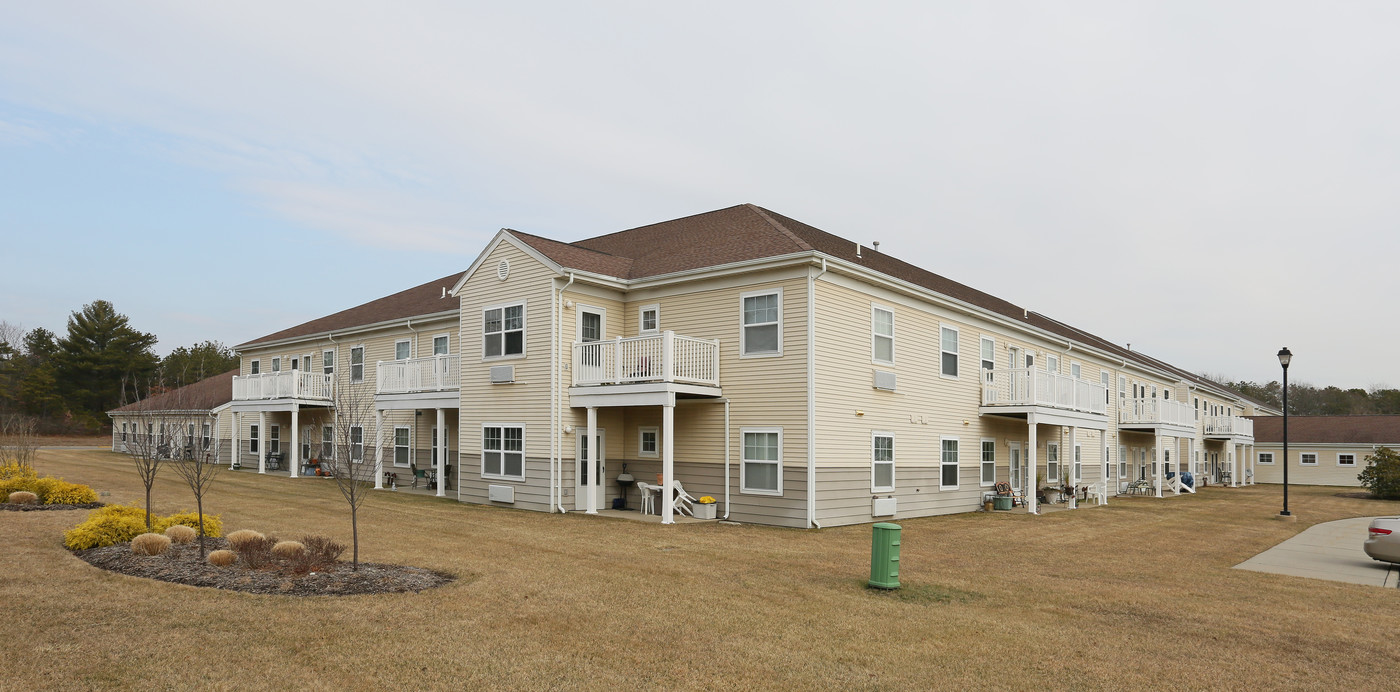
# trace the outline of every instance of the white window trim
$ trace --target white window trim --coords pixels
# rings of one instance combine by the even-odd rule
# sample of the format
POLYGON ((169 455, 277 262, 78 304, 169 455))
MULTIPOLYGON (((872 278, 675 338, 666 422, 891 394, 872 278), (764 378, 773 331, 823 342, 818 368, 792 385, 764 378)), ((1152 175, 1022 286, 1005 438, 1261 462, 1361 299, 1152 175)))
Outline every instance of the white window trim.
POLYGON ((1119 445, 1118 449, 1117 470, 1118 471, 1117 478, 1121 479, 1128 476, 1128 454, 1126 445, 1119 445))
POLYGON ((335 369, 336 353, 334 349, 328 349, 322 351, 322 357, 321 361, 322 373, 331 375, 335 375, 335 369), (326 355, 330 354, 331 357, 329 361, 330 365, 328 366, 326 355), (327 367, 330 368, 330 372, 326 372, 327 367))
POLYGON ((1083 379, 1082 374, 1082 364, 1075 362, 1070 362, 1070 369, 1071 377, 1076 380, 1083 379))
POLYGON ((527 465, 526 440, 526 425, 522 422, 483 422, 480 427, 481 435, 478 445, 480 473, 482 478, 489 479, 524 483, 528 474, 527 465), (485 451, 484 446, 485 430, 490 428, 502 428, 502 453, 501 468, 503 473, 505 469, 504 428, 517 428, 521 430, 522 449, 520 453, 522 457, 521 469, 522 473, 520 476, 511 476, 503 474, 490 474, 485 471, 485 451))
POLYGON ((1073 456, 1071 460, 1071 472, 1072 478, 1071 482, 1075 484, 1081 483, 1083 479, 1083 468, 1082 443, 1073 443, 1073 456))
POLYGON ((895 365, 895 342, 896 338, 895 319, 895 313, 892 307, 871 303, 871 355, 872 363, 890 365, 895 365), (877 312, 887 312, 890 317, 890 335, 886 336, 875 333, 875 317, 877 312), (876 345, 879 338, 888 338, 890 342, 890 360, 883 360, 878 357, 876 345))
POLYGON ((638 457, 645 458, 655 458, 659 457, 659 453, 662 443, 660 435, 660 430, 658 426, 640 426, 638 429, 638 457), (643 447, 644 433, 651 432, 655 434, 657 449, 650 452, 645 451, 643 447))
POLYGON ((979 347, 979 368, 985 371, 994 371, 996 367, 995 364, 995 339, 984 335, 980 336, 979 347), (991 347, 991 358, 983 358, 981 350, 982 344, 989 344, 991 347), (984 363, 990 363, 992 368, 986 368, 984 363))
POLYGON ((431 337, 430 345, 434 350, 433 356, 442 355, 450 355, 452 350, 451 341, 451 335, 449 331, 444 333, 436 334, 431 337), (436 340, 440 338, 445 338, 447 341, 447 349, 445 354, 437 354, 435 351, 436 340))
MULTIPOLYGON (((783 427, 750 427, 740 429, 740 468, 741 494, 749 494, 771 496, 783 496, 783 427), (747 486, 747 466, 750 462, 744 457, 745 451, 744 439, 748 433, 777 433, 778 447, 776 490, 760 489, 752 489, 747 486)), ((755 460, 751 463, 773 463, 766 460, 755 460)))
POLYGON ((996 438, 980 438, 979 445, 979 483, 980 487, 993 487, 996 483, 996 438), (982 457, 983 451, 983 446, 988 442, 992 443, 992 458, 990 462, 992 466, 992 481, 983 480, 982 467, 989 462, 982 457))
POLYGON ((522 300, 511 301, 487 305, 481 308, 480 315, 481 319, 477 324, 477 331, 482 335, 481 350, 482 361, 492 361, 518 359, 524 359, 528 351, 528 311, 526 301, 522 300), (485 312, 496 309, 502 309, 502 355, 496 356, 486 356, 486 332, 484 332, 485 312), (521 310, 521 354, 505 354, 505 323, 504 308, 518 306, 521 310))
POLYGON ((582 318, 585 312, 596 313, 599 317, 599 337, 598 341, 604 341, 608 339, 607 334, 607 312, 606 308, 598 307, 581 303, 576 304, 575 337, 575 342, 582 342, 582 318))
POLYGON ((394 361, 406 360, 414 358, 412 339, 396 339, 394 345, 394 361), (408 346, 405 350, 407 356, 402 359, 398 357, 399 348, 400 344, 408 346))
POLYGON ((1358 456, 1354 453, 1336 453, 1337 458, 1336 462, 1339 467, 1351 468, 1357 466, 1356 457, 1358 456), (1351 457, 1352 462, 1348 464, 1342 463, 1341 459, 1345 456, 1351 457))
POLYGON ((779 357, 783 356, 784 336, 784 298, 783 287, 745 292, 741 293, 739 303, 740 358, 766 358, 779 357), (777 298, 778 313, 777 326, 777 348, 776 352, 746 353, 747 343, 746 332, 744 320, 744 302, 748 298, 776 294, 777 298))
POLYGON ((1275 454, 1272 452, 1264 452, 1260 451, 1258 454, 1257 464, 1272 465, 1275 463, 1275 454), (1264 460, 1265 456, 1269 457, 1267 461, 1264 460))
MULTIPOLYGON (((939 447, 939 487, 940 491, 947 490, 958 490, 960 487, 960 477, 961 455, 962 450, 959 436, 941 436, 939 447), (951 486, 943 484, 943 479, 944 467, 949 465, 943 459, 943 444, 947 441, 953 441, 957 443, 957 460, 953 465, 957 470, 955 475, 957 479, 957 483, 951 486)), ((980 446, 979 448, 979 460, 980 458, 980 446)))
POLYGON ((365 382, 365 377, 366 364, 365 362, 366 350, 364 344, 358 344, 350 348, 349 379, 350 383, 355 384, 365 382), (360 369, 358 379, 355 374, 355 368, 354 357, 357 350, 360 352, 360 369))
POLYGON ((320 459, 328 461, 333 461, 335 456, 335 445, 334 426, 330 424, 324 424, 321 426, 320 459), (326 447, 328 443, 330 447, 330 452, 328 455, 326 447), (329 442, 326 441, 329 436, 329 442))
POLYGON ((1047 442, 1046 447, 1046 476, 1043 480, 1048 482, 1052 480, 1049 469, 1052 463, 1056 466, 1056 471, 1053 481, 1057 483, 1061 483, 1063 478, 1063 465, 1064 461, 1060 452, 1060 446, 1058 442, 1047 442))
POLYGON ((895 448, 895 433, 886 431, 871 431, 871 458, 870 485, 872 493, 881 493, 894 492, 896 487, 895 448), (876 462, 875 457, 875 439, 885 436, 891 440, 891 451, 892 457, 889 462, 876 462), (890 467, 890 486, 876 486, 875 465, 878 463, 888 463, 890 467))
POLYGON ((282 358, 280 356, 276 356, 271 358, 271 372, 276 373, 281 371, 281 362, 282 358))
POLYGON ((638 307, 638 333, 643 334, 658 333, 660 330, 660 316, 659 303, 648 304, 638 307), (647 311, 654 311, 656 315, 655 321, 657 325, 649 330, 644 327, 645 322, 644 316, 647 311))
POLYGON ((1299 457, 1299 466, 1318 466, 1318 453, 1312 452, 1300 452, 1299 457), (1304 460, 1309 456, 1311 456, 1313 460, 1310 462, 1304 460))
POLYGON ((261 364, 260 359, 252 359, 249 361, 250 365, 249 375, 256 375, 261 374, 261 364))
POLYGON ((349 436, 351 463, 363 463, 364 459, 365 438, 363 425, 351 425, 349 436), (354 441, 355 438, 354 433, 358 429, 360 433, 359 440, 360 438, 358 454, 356 452, 356 447, 354 441))
MULTIPOLYGON (((258 454, 260 445, 260 431, 258 423, 249 425, 249 454, 258 454)), ((136 430, 133 430, 133 434, 137 434, 136 430)))
POLYGON ((394 425, 391 434, 391 444, 392 450, 391 457, 391 465, 400 468, 409 468, 413 466, 413 434, 412 427, 408 425, 394 425), (397 434, 400 429, 406 432, 406 441, 403 447, 408 451, 406 455, 407 459, 406 463, 400 464, 397 458, 397 451, 400 447, 397 434))
POLYGON ((268 428, 267 449, 269 454, 278 454, 282 452, 281 447, 280 425, 273 424, 269 424, 268 428))
MULTIPOLYGON (((960 339, 960 331, 958 327, 940 323, 939 328, 939 374, 941 378, 955 380, 960 378, 961 368, 960 339), (952 375, 945 374, 943 367, 943 355, 951 353, 956 356, 956 373, 952 375), (943 348, 943 329, 954 331, 955 350, 950 352, 943 348)), ((980 367, 980 351, 979 353, 979 369, 980 367)))

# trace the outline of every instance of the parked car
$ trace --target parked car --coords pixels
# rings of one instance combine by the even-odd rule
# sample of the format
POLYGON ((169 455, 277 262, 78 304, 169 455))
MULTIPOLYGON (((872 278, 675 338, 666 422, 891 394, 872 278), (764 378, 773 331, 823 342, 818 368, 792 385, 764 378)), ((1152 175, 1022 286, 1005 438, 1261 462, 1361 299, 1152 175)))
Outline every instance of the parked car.
POLYGON ((1368 536, 1364 544, 1366 554, 1376 560, 1393 563, 1400 563, 1400 517, 1381 517, 1372 520, 1368 529, 1368 536))

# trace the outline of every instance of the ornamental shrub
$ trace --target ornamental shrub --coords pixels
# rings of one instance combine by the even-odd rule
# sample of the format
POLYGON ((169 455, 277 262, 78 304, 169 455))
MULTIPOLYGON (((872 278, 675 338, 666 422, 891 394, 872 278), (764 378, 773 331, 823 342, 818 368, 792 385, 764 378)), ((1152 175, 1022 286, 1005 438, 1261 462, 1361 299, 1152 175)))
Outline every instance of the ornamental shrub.
POLYGON ((296 541, 288 540, 276 542, 272 549, 272 553, 278 557, 287 560, 293 560, 305 554, 307 550, 303 544, 296 541))
POLYGON ((130 505, 110 505, 90 512, 85 520, 64 534, 64 545, 70 549, 81 550, 103 546, 108 546, 132 540, 137 536, 146 532, 145 509, 130 505))
MULTIPOLYGON (((198 512, 186 511, 160 518, 153 517, 154 531, 162 532, 171 526, 180 525, 187 526, 197 531, 199 527, 199 517, 198 512)), ((222 537, 222 523, 219 515, 206 515, 204 517, 204 532, 206 537, 222 537)))
POLYGON ((132 539, 131 546, 132 552, 139 555, 153 556, 165 553, 171 544, 171 540, 163 534, 153 533, 143 533, 132 539))
POLYGON ((232 565, 236 560, 236 554, 229 550, 220 549, 210 552, 207 558, 209 564, 219 567, 226 567, 232 565))
POLYGON ((31 466, 12 462, 6 462, 0 465, 0 480, 8 480, 16 478, 37 478, 37 473, 31 466))
POLYGON ((7 501, 8 503, 26 505, 36 504, 38 500, 34 493, 25 491, 17 491, 9 494, 7 501))
POLYGON ((229 534, 227 538, 230 548, 237 552, 243 545, 256 540, 260 540, 264 538, 263 534, 249 529, 242 529, 229 534))
POLYGON ((98 501, 98 493, 89 486, 70 482, 60 479, 45 478, 40 479, 40 483, 45 483, 46 491, 43 497, 44 504, 53 505, 77 505, 94 503, 98 501))
POLYGON ((302 536, 301 543, 306 547, 306 559, 310 568, 328 567, 334 565, 347 547, 343 544, 338 543, 327 537, 314 535, 302 536))
POLYGON ((233 549, 243 560, 246 566, 251 569, 260 569, 272 563, 273 559, 273 548, 279 542, 276 537, 264 536, 256 532, 252 532, 252 536, 239 541, 236 545, 230 539, 230 544, 233 549))
POLYGON ((97 492, 85 485, 71 483, 59 478, 47 477, 39 477, 31 467, 9 463, 0 465, 0 497, 6 497, 11 493, 23 491, 33 493, 40 504, 85 504, 98 502, 97 492))
POLYGON ((177 544, 184 544, 192 542, 197 536, 197 531, 190 527, 180 524, 175 524, 168 527, 164 530, 164 534, 173 542, 177 544))
POLYGON ((1368 465, 1358 476, 1361 485, 1365 487, 1377 498, 1391 500, 1400 499, 1400 454, 1386 447, 1381 447, 1372 454, 1364 458, 1368 465))

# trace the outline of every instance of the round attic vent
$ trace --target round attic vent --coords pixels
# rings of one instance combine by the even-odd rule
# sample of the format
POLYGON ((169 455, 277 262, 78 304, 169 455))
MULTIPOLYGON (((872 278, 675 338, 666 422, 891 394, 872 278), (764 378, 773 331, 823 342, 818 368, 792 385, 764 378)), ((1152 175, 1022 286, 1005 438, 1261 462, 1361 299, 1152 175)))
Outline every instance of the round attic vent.
POLYGON ((508 261, 502 260, 498 265, 497 272, 498 278, 503 281, 507 279, 509 274, 510 268, 508 261))

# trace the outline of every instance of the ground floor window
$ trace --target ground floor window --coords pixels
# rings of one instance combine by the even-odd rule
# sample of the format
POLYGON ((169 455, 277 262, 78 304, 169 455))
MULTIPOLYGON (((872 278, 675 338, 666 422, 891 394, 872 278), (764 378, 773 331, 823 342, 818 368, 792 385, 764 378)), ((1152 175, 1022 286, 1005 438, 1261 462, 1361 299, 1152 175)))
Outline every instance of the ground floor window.
POLYGON ((871 486, 872 492, 889 492, 894 490, 894 435, 886 433, 873 433, 872 438, 872 465, 871 486))
POLYGON ((407 426, 396 426, 394 429, 394 464, 398 466, 410 466, 410 428, 407 426))
POLYGON ((1058 482, 1060 478, 1059 457, 1059 444, 1050 442, 1047 446, 1047 473, 1046 482, 1051 483, 1058 482))
POLYGON ((1354 454, 1343 453, 1339 453, 1337 457, 1337 462, 1339 466, 1355 466, 1356 462, 1354 454))
POLYGON ((321 458, 324 460, 331 460, 334 456, 334 428, 330 425, 322 425, 321 444, 321 458))
POLYGON ((482 449, 482 477, 524 480, 523 425, 506 425, 488 424, 483 426, 482 449))
POLYGON ((1274 454, 1271 452, 1260 452, 1258 455, 1258 464, 1268 464, 1270 465, 1274 463, 1274 454))
POLYGON ((121 428, 121 438, 120 438, 123 442, 127 441, 127 423, 123 422, 121 428))
POLYGON ((1317 465, 1317 454, 1305 452, 1300 454, 1300 465, 1317 465))
POLYGON ((350 448, 351 461, 357 463, 362 462, 364 458, 363 426, 355 425, 350 428, 350 448))
POLYGON ((644 457, 657 457, 659 448, 659 429, 653 426, 639 428, 639 456, 644 457))
POLYGON ((276 425, 269 426, 268 445, 268 449, 270 453, 275 454, 280 453, 280 426, 276 425))
POLYGON ((1073 482, 1077 483, 1081 482, 1083 478, 1082 463, 1082 447, 1078 444, 1074 445, 1073 468, 1073 482))
POLYGON ((980 482, 982 486, 990 486, 995 484, 996 472, 995 439, 983 439, 981 442, 981 465, 980 482))
POLYGON ((1127 476, 1127 453, 1125 445, 1118 448, 1118 478, 1123 478, 1127 476))
POLYGON ((955 438, 942 438, 941 443, 941 457, 940 490, 954 490, 959 488, 959 440, 955 438))
POLYGON ((208 450, 211 445, 211 424, 206 422, 202 426, 202 448, 208 450))
POLYGON ((782 495, 781 436, 781 428, 755 428, 741 430, 742 441, 741 490, 747 493, 782 495))
POLYGON ((250 426, 249 451, 252 454, 257 454, 259 451, 259 426, 255 424, 250 426))

